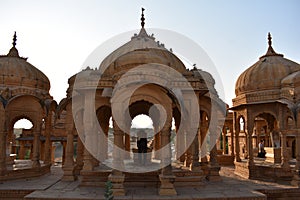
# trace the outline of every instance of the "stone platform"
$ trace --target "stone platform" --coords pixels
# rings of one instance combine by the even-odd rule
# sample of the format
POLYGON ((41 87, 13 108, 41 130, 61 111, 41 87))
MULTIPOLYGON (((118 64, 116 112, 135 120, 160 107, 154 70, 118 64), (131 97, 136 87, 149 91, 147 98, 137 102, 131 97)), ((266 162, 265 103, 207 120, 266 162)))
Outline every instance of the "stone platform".
MULTIPOLYGON (((186 186, 176 187, 178 195, 176 196, 158 196, 158 188, 148 187, 136 187, 132 186, 126 188, 126 196, 120 197, 116 197, 113 199, 142 199, 146 200, 161 199, 197 199, 201 200, 222 199, 226 200, 235 199, 263 200, 272 199, 299 199, 300 193, 300 189, 292 186, 260 181, 248 180, 241 178, 234 174, 234 167, 222 167, 220 174, 222 179, 220 182, 211 182, 207 181, 204 185, 197 187, 186 186)), ((38 178, 14 180, 15 181, 5 181, 0 184, 0 199, 4 200, 12 199, 27 200, 78 200, 104 199, 104 188, 96 187, 81 187, 79 181, 71 182, 63 182, 59 180, 62 176, 62 171, 60 167, 52 167, 51 172, 52 173, 38 178)))

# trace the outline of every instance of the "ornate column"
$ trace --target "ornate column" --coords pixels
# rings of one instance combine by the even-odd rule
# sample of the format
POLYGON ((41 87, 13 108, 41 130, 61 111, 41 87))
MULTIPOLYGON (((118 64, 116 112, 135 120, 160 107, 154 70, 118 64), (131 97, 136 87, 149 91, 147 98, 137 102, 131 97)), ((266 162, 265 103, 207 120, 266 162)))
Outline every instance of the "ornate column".
POLYGON ((238 118, 237 120, 237 114, 238 113, 234 112, 233 125, 234 128, 233 132, 234 137, 235 136, 234 140, 235 138, 235 161, 237 162, 241 162, 240 153, 240 149, 239 138, 240 130, 239 123, 237 122, 238 118))
POLYGON ((296 159, 295 174, 294 173, 293 180, 291 182, 292 185, 295 186, 300 187, 300 132, 298 129, 296 132, 296 159))
POLYGON ((180 162, 184 162, 185 160, 185 155, 184 151, 185 147, 185 143, 182 141, 185 141, 185 139, 183 131, 177 131, 176 134, 176 157, 180 162))
POLYGON ((62 158, 62 165, 64 165, 66 153, 66 141, 61 141, 62 149, 63 147, 62 158))
POLYGON ((223 149, 223 154, 226 154, 226 133, 227 131, 225 127, 222 129, 222 144, 223 148, 222 151, 223 149))
POLYGON ((39 122, 37 122, 35 127, 34 128, 33 134, 34 134, 33 146, 32 161, 32 167, 35 168, 39 168, 40 166, 40 160, 39 162, 40 154, 40 129, 41 127, 39 122))
POLYGON ((62 180, 65 181, 74 181, 76 178, 74 174, 74 155, 73 157, 74 149, 74 139, 73 130, 69 130, 67 133, 67 138, 66 153, 65 160, 64 164, 62 168, 63 168, 64 174, 62 180))
POLYGON ((77 140, 77 147, 76 151, 77 155, 76 160, 75 170, 74 174, 76 175, 80 175, 80 171, 82 170, 84 164, 83 161, 84 146, 80 137, 78 135, 77 140))
POLYGON ((114 135, 113 164, 113 168, 112 173, 109 175, 108 180, 112 181, 113 186, 112 190, 114 196, 124 196, 125 194, 124 185, 123 185, 125 178, 125 176, 122 171, 118 170, 119 169, 124 167, 123 159, 124 153, 124 134, 122 130, 119 127, 115 120, 113 120, 114 135))
POLYGON ((234 136, 233 127, 230 127, 230 132, 231 136, 230 134, 231 140, 231 156, 234 157, 234 149, 235 151, 234 144, 234 136))
POLYGON ((188 144, 188 141, 193 139, 189 138, 189 134, 187 130, 185 130, 184 133, 184 141, 183 139, 185 147, 187 147, 185 152, 184 155, 184 166, 188 168, 189 168, 192 162, 192 145, 193 145, 192 143, 188 144))
MULTIPOLYGON (((5 174, 6 170, 6 131, 2 130, 4 129, 0 129, 1 130, 0 133, 0 176, 5 174)), ((1 128, 1 125, 0 127, 1 128)))
POLYGON ((250 166, 254 165, 253 147, 252 139, 252 135, 254 126, 254 122, 248 118, 247 125, 247 141, 248 157, 248 165, 250 166))
POLYGON ((192 145, 192 161, 190 166, 190 170, 195 171, 202 171, 201 168, 199 160, 199 139, 198 139, 200 132, 200 128, 198 128, 197 133, 194 138, 192 145))
POLYGON ((158 122, 154 120, 153 122, 154 132, 155 136, 154 134, 154 142, 153 146, 154 154, 154 159, 155 159, 159 160, 160 158, 160 156, 158 152, 160 148, 161 144, 161 137, 160 128, 158 124, 159 124, 158 122))
POLYGON ((45 123, 45 136, 44 153, 44 162, 47 166, 47 164, 51 164, 52 147, 51 140, 51 130, 52 128, 51 123, 52 115, 52 111, 50 110, 47 117, 46 116, 45 123))
POLYGON ((207 156, 206 155, 207 151, 206 140, 205 140, 208 130, 208 122, 206 120, 206 115, 201 115, 200 129, 201 139, 201 165, 203 166, 208 164, 207 156))
POLYGON ((287 154, 286 139, 286 131, 284 130, 282 130, 280 134, 281 138, 281 167, 282 167, 284 171, 289 171, 290 169, 290 167, 288 163, 287 154))
POLYGON ((161 183, 161 185, 159 191, 159 195, 177 195, 177 193, 174 187, 175 176, 173 174, 171 164, 171 155, 172 157, 171 150, 171 146, 170 142, 171 130, 172 119, 170 113, 168 113, 168 117, 166 121, 165 125, 162 131, 161 132, 161 149, 162 147, 161 163, 163 167, 159 176, 161 183))
MULTIPOLYGON (((209 132, 210 134, 210 152, 209 169, 208 180, 213 181, 220 181, 221 179, 219 174, 220 168, 220 167, 217 160, 217 148, 216 146, 217 140, 221 132, 221 130, 218 126, 217 121, 217 116, 212 116, 212 120, 210 122, 209 132)), ((214 115, 216 115, 216 113, 211 113, 214 115)))
POLYGON ((129 133, 125 133, 125 150, 126 154, 125 155, 125 159, 129 159, 130 157, 130 144, 131 146, 130 141, 130 134, 129 133))
POLYGON ((19 159, 24 159, 25 157, 25 149, 26 151, 24 144, 25 146, 24 141, 19 141, 20 146, 19 155, 19 159))

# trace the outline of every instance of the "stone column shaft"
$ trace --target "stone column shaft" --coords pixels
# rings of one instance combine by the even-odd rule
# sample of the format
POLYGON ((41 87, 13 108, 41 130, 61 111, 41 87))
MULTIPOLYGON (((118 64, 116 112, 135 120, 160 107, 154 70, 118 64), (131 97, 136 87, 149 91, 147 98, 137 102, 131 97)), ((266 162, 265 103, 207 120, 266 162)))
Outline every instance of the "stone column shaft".
POLYGON ((51 164, 51 156, 52 152, 51 147, 52 149, 51 138, 51 121, 52 117, 51 113, 50 115, 51 111, 48 112, 50 112, 48 116, 45 121, 45 136, 44 153, 44 163, 47 164, 51 164))
POLYGON ((286 139, 286 135, 284 131, 282 131, 281 134, 281 165, 284 170, 289 170, 290 168, 289 164, 288 163, 287 154, 286 139))
POLYGON ((1 131, 0 134, 0 175, 4 175, 6 171, 6 133, 5 131, 1 131))
POLYGON ((73 131, 68 131, 67 138, 66 153, 64 165, 63 164, 64 175, 62 179, 65 181, 73 181, 75 180, 74 171, 74 156, 73 158, 74 150, 74 138, 73 131))
POLYGON ((223 149, 223 154, 226 154, 226 130, 223 129, 222 135, 222 139, 223 145, 222 143, 223 149))
POLYGON ((249 120, 248 119, 247 134, 247 143, 248 149, 247 147, 248 151, 248 163, 250 166, 254 165, 253 147, 252 138, 253 129, 254 125, 253 127, 253 122, 249 120))
POLYGON ((39 161, 40 157, 40 126, 38 123, 37 125, 34 129, 34 133, 32 134, 34 134, 33 147, 32 162, 32 166, 33 168, 40 167, 40 159, 39 161))

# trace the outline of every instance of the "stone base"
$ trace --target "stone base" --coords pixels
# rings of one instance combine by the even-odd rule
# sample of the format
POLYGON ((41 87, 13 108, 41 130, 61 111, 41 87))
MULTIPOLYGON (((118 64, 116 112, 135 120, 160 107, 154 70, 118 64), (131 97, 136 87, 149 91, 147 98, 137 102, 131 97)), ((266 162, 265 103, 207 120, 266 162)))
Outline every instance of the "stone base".
POLYGON ((159 191, 159 195, 165 195, 172 196, 177 195, 177 193, 174 187, 175 176, 171 175, 161 175, 163 174, 159 175, 159 178, 161 182, 161 185, 159 191))
POLYGON ((123 182, 124 184, 125 176, 124 174, 120 174, 116 175, 114 174, 110 174, 108 178, 112 183, 113 187, 112 186, 113 196, 125 196, 125 192, 123 182))
POLYGON ((64 174, 62 178, 62 181, 75 181, 77 178, 74 173, 74 167, 70 166, 72 167, 62 167, 64 172, 64 174))
POLYGON ((234 156, 230 155, 218 155, 217 158, 218 163, 222 166, 229 166, 234 165, 234 156))
POLYGON ((292 174, 291 170, 287 170, 277 165, 259 165, 257 164, 250 166, 245 162, 235 162, 235 174, 247 179, 251 179, 267 181, 276 182, 289 182, 292 180, 293 174, 292 174))
POLYGON ((222 180, 219 173, 220 169, 220 167, 218 166, 210 166, 209 169, 209 173, 207 177, 208 180, 211 181, 220 181, 222 180))
POLYGON ((300 177, 297 173, 297 175, 294 175, 292 182, 291 180, 291 185, 295 186, 300 188, 300 177))
POLYGON ((265 147, 266 155, 266 160, 267 162, 276 163, 278 164, 281 163, 281 148, 265 147))

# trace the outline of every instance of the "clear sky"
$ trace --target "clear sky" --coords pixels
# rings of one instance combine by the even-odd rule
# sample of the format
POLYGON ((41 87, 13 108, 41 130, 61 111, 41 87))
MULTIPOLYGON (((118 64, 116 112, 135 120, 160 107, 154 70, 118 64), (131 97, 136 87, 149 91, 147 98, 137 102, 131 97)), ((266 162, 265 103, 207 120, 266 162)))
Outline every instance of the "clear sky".
POLYGON ((108 1, 92 0, 82 1, 70 0, 34 1, 30 0, 24 1, 11 0, 7 1, 0 0, 0 54, 7 54, 12 45, 12 38, 14 31, 17 31, 17 46, 20 56, 29 57, 28 61, 47 75, 51 83, 51 94, 57 102, 66 96, 67 80, 81 69, 83 62, 92 51, 103 42, 118 34, 140 28, 140 21, 141 7, 145 7, 146 28, 153 28, 168 29, 182 34, 190 38, 202 47, 214 63, 221 77, 225 93, 225 101, 230 105, 234 95, 235 82, 240 74, 251 65, 255 63, 261 55, 265 54, 267 47, 267 33, 271 32, 273 39, 273 46, 276 52, 283 54, 287 58, 300 63, 300 1, 294 0, 281 1, 277 0, 263 0, 242 1, 234 0, 220 1, 212 0, 208 1, 192 0, 188 1, 176 0, 132 0, 122 1, 112 0, 108 1))

